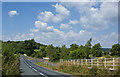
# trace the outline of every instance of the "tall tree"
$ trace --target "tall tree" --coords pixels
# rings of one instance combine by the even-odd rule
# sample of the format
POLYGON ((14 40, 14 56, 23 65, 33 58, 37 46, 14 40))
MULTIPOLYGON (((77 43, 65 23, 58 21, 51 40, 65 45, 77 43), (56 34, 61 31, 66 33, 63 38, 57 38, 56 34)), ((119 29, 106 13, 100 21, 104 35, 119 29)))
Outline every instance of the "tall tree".
POLYGON ((101 57, 102 55, 102 51, 100 43, 96 44, 92 47, 92 49, 91 50, 94 57, 101 57))
POLYGON ((49 45, 45 48, 45 50, 47 54, 47 56, 51 57, 51 56, 55 50, 54 46, 51 44, 49 45))
POLYGON ((63 45, 61 49, 60 58, 67 58, 69 54, 69 52, 67 48, 66 49, 66 45, 63 45))
POLYGON ((110 50, 111 51, 111 55, 114 56, 120 56, 120 44, 114 44, 110 50))
POLYGON ((76 59, 83 59, 87 57, 87 56, 83 49, 79 48, 77 49, 72 51, 71 50, 69 56, 71 57, 69 58, 76 59))
POLYGON ((84 50, 86 52, 87 56, 87 58, 89 58, 89 54, 92 53, 90 51, 92 44, 91 45, 92 38, 90 38, 85 45, 84 50))
POLYGON ((79 46, 76 44, 71 44, 70 47, 70 51, 76 50, 79 46))

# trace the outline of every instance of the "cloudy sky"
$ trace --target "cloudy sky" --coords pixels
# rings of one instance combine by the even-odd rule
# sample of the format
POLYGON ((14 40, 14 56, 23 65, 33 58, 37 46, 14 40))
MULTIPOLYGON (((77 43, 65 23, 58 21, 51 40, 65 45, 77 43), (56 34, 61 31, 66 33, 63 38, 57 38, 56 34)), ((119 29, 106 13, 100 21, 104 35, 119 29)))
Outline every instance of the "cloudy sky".
POLYGON ((112 45, 118 42, 118 3, 116 2, 97 2, 99 3, 93 2, 3 2, 2 7, 2 38, 4 41, 11 40, 16 40, 14 41, 30 39, 34 38, 37 42, 48 45, 48 44, 52 44, 55 46, 60 46, 64 44, 67 45, 68 48, 70 44, 75 43, 79 45, 85 45, 86 41, 90 38, 92 38, 92 45, 99 43, 103 46, 101 47, 112 47, 112 45))

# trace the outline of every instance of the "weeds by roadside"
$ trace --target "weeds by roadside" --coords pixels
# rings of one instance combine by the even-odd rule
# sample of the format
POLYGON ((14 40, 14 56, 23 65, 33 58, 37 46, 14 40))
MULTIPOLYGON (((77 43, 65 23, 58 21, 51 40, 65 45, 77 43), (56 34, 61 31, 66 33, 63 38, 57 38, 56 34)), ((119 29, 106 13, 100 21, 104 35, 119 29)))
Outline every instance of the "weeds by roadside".
POLYGON ((77 76, 83 75, 98 76, 107 76, 105 77, 112 76, 116 76, 116 77, 120 76, 119 72, 120 74, 120 67, 117 71, 113 72, 112 72, 108 69, 104 68, 100 69, 100 67, 94 66, 90 67, 92 68, 88 68, 88 66, 84 65, 77 65, 71 64, 69 65, 64 63, 62 64, 57 64, 56 68, 55 66, 53 67, 54 66, 45 65, 44 62, 40 62, 36 63, 37 65, 48 68, 54 70, 61 72, 66 73, 73 75, 79 75, 77 76))

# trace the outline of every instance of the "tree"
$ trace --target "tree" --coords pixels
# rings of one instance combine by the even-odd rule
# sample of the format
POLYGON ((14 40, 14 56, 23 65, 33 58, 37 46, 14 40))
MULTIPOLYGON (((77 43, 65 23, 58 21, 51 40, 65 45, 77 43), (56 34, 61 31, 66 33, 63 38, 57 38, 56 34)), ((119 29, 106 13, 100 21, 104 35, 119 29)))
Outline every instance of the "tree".
POLYGON ((55 52, 54 52, 50 58, 50 61, 53 62, 58 61, 60 59, 60 55, 58 51, 57 51, 55 52))
POLYGON ((76 44, 71 44, 70 47, 70 51, 76 50, 79 46, 76 44))
POLYGON ((14 51, 15 53, 13 46, 13 42, 9 42, 11 41, 4 43, 2 43, 2 75, 19 75, 19 55, 18 54, 14 55, 14 51))
POLYGON ((69 53, 68 48, 67 50, 66 45, 63 45, 61 49, 60 57, 61 59, 66 58, 68 57, 69 53))
POLYGON ((101 57, 102 55, 102 51, 100 43, 96 44, 92 47, 92 49, 91 50, 94 57, 101 57))
POLYGON ((87 57, 87 56, 83 49, 80 48, 72 51, 71 50, 69 55, 71 59, 83 59, 87 57))
POLYGON ((89 58, 90 51, 92 44, 91 45, 92 38, 90 38, 85 45, 84 49, 87 55, 87 58, 89 58))
POLYGON ((120 44, 114 44, 110 50, 111 51, 111 55, 114 56, 120 56, 120 44))
POLYGON ((85 45, 85 47, 91 48, 92 44, 91 45, 92 38, 90 38, 85 45))
POLYGON ((54 46, 51 44, 52 45, 48 45, 45 49, 47 56, 51 57, 51 56, 55 50, 54 46))
POLYGON ((46 57, 46 53, 45 48, 46 47, 40 46, 40 52, 43 54, 40 56, 45 57, 46 57))

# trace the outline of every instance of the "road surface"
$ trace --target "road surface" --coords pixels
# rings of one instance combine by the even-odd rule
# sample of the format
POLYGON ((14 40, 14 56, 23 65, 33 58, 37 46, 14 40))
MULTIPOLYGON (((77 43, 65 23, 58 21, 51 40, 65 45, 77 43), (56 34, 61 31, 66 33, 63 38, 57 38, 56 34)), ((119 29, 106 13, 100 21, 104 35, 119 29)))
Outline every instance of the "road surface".
POLYGON ((67 77, 72 77, 72 76, 61 73, 51 70, 48 69, 40 66, 36 65, 27 59, 26 60, 25 56, 21 55, 20 58, 20 67, 21 75, 40 75, 44 77, 53 77, 60 76, 64 77, 62 76, 67 77))

